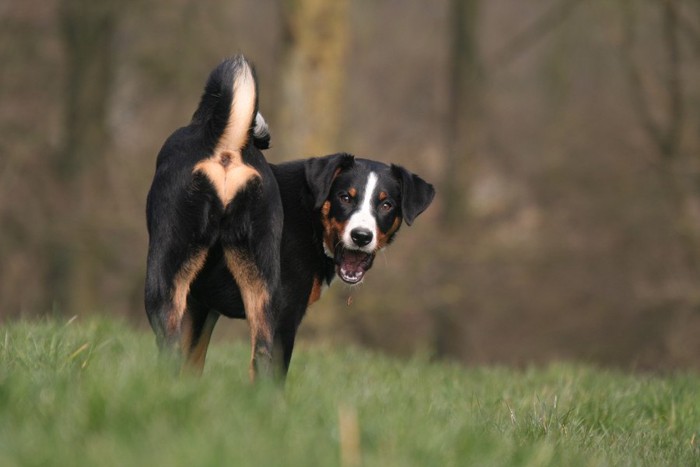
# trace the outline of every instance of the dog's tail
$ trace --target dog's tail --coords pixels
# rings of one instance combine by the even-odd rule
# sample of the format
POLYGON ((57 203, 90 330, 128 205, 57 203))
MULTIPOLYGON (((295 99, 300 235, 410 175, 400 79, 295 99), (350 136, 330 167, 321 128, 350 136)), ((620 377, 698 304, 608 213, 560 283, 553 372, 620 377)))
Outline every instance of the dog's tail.
POLYGON ((257 83, 254 70, 241 54, 223 61, 210 75, 198 108, 193 117, 193 122, 204 127, 207 142, 211 149, 218 147, 238 152, 251 142, 260 149, 269 148, 270 136, 267 124, 257 108, 257 83))

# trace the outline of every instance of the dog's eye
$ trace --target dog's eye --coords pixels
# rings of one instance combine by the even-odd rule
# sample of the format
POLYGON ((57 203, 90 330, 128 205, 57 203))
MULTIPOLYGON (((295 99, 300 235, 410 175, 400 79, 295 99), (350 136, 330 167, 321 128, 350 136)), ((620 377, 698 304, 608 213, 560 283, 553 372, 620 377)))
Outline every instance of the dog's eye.
POLYGON ((347 193, 340 193, 338 196, 339 200, 343 203, 347 204, 351 203, 352 199, 350 195, 347 193))
POLYGON ((390 201, 385 201, 380 204, 380 209, 384 212, 388 212, 392 210, 394 206, 393 205, 390 201))

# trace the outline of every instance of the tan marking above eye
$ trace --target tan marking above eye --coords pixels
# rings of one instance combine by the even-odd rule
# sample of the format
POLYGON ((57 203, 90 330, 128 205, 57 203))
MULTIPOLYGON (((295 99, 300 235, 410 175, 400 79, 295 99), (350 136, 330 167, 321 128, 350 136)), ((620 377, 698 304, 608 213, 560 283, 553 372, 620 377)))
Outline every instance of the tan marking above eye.
POLYGON ((382 191, 383 192, 380 192, 378 197, 379 201, 383 201, 388 198, 388 194, 387 193, 382 191))
POLYGON ((348 189, 348 194, 353 198, 357 196, 357 189, 353 187, 348 189))
POLYGON ((207 177, 214 187, 221 202, 226 206, 235 196, 238 191, 253 177, 260 177, 260 174, 253 168, 243 163, 240 151, 232 151, 224 150, 217 152, 211 157, 201 161, 194 166, 193 173, 200 172, 207 177))

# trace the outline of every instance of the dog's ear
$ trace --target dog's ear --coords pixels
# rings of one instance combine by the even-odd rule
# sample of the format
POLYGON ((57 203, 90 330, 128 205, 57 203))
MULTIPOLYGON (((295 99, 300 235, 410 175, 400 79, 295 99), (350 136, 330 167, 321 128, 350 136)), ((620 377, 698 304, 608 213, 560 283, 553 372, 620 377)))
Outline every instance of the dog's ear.
POLYGON ((418 215, 422 213, 431 203, 435 195, 435 190, 432 184, 431 184, 400 166, 392 164, 391 169, 393 174, 399 181, 401 185, 401 209, 405 222, 410 226, 418 215))
POLYGON ((313 196, 315 208, 319 210, 328 197, 331 186, 334 180, 341 171, 353 165, 354 161, 354 156, 344 153, 340 153, 323 157, 307 159, 305 163, 305 173, 308 186, 313 196))

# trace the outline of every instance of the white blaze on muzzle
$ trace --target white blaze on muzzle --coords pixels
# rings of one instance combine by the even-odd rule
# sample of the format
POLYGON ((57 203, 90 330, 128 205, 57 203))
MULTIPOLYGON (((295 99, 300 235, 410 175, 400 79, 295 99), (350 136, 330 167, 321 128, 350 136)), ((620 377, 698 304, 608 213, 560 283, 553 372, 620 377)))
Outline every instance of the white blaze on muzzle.
POLYGON ((343 234, 342 238, 345 248, 359 250, 369 253, 374 252, 377 247, 378 228, 376 219, 373 211, 372 202, 377 185, 378 177, 373 171, 368 176, 362 200, 358 210, 349 219, 343 234), (352 231, 355 229, 365 229, 372 233, 372 238, 370 242, 363 246, 358 246, 352 238, 352 231))

